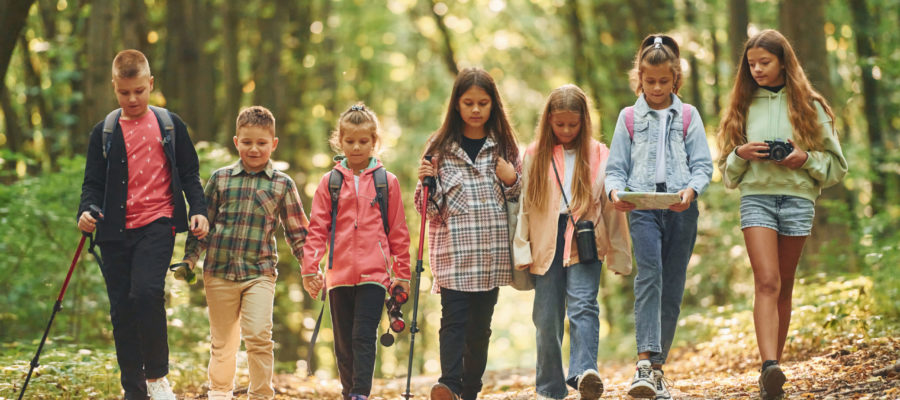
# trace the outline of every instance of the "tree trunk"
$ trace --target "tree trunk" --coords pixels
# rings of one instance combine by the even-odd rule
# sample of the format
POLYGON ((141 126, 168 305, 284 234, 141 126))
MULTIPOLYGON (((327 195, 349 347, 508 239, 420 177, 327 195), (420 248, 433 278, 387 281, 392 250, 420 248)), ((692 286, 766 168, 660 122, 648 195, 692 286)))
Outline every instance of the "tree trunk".
POLYGON ((214 107, 215 101, 213 81, 214 67, 203 49, 210 30, 210 20, 206 11, 206 2, 188 2, 184 0, 169 0, 167 16, 167 44, 163 76, 165 81, 158 84, 158 88, 162 88, 168 108, 180 114, 190 128, 191 136, 194 141, 212 139, 215 122, 214 107))
POLYGON ((260 41, 256 47, 258 49, 256 70, 254 76, 256 87, 254 94, 254 104, 265 106, 270 109, 277 118, 285 113, 284 109, 285 87, 281 78, 280 69, 281 65, 280 56, 283 47, 282 42, 282 28, 286 14, 286 6, 283 0, 270 2, 263 6, 257 19, 260 41))
POLYGON ((871 15, 865 0, 850 0, 849 5, 853 18, 853 29, 856 41, 859 64, 861 68, 862 90, 864 101, 863 109, 867 126, 867 133, 871 155, 869 159, 870 167, 874 175, 871 182, 872 186, 871 206, 874 214, 878 212, 885 206, 886 192, 886 184, 889 178, 883 167, 886 157, 886 150, 881 118, 884 114, 881 109, 880 100, 881 96, 878 81, 873 78, 873 67, 878 57, 874 47, 874 35, 873 28, 880 26, 879 17, 871 15))
POLYGON ((240 28, 241 14, 241 6, 239 2, 224 1, 221 10, 223 17, 223 50, 222 55, 224 95, 222 99, 224 103, 222 114, 219 119, 221 125, 216 136, 216 141, 221 144, 226 144, 234 134, 234 124, 240 106, 243 93, 238 65, 238 53, 240 49, 237 32, 240 28))
MULTIPOLYGON (((639 1, 635 0, 628 3, 633 11, 632 16, 638 37, 642 38, 650 34, 667 32, 674 28, 675 24, 675 9, 672 1, 668 0, 647 0, 639 1)), ((622 18, 622 16, 613 15, 609 18, 622 18)))
POLYGON ((119 22, 121 37, 124 49, 135 49, 140 51, 149 57, 147 53, 149 49, 149 43, 147 37, 148 32, 147 25, 147 11, 145 1, 124 1, 119 4, 120 10, 120 18, 119 22))
POLYGON ((443 50, 442 55, 446 66, 451 75, 455 78, 459 73, 458 66, 453 47, 450 33, 443 16, 435 12, 435 7, 431 6, 429 8, 443 39, 443 50))
MULTIPOLYGON (((702 100, 701 88, 700 84, 702 78, 699 69, 699 64, 695 53, 692 50, 687 57, 691 72, 691 77, 689 78, 690 86, 690 102, 703 114, 704 104, 702 100)), ((686 25, 689 32, 684 43, 681 44, 681 56, 684 57, 685 53, 683 50, 688 47, 686 42, 694 41, 696 37, 696 10, 691 0, 685 0, 684 12, 686 25)))
MULTIPOLYGON (((711 69, 711 73, 713 77, 713 98, 712 102, 714 114, 717 116, 721 115, 721 104, 720 87, 721 89, 719 68, 714 67, 709 69, 711 69)), ((716 34, 716 27, 712 26, 709 31, 710 39, 711 40, 712 54, 713 59, 711 65, 715 66, 719 65, 719 61, 721 57, 721 53, 719 43, 716 34)), ((728 90, 727 86, 724 90, 728 90)))
POLYGON ((20 34, 26 23, 29 10, 34 2, 34 0, 6 0, 0 3, 0 91, 5 87, 5 76, 20 34))
MULTIPOLYGON (((824 12, 824 4, 816 0, 781 1, 781 31, 792 44, 801 64, 814 88, 828 100, 832 102, 834 90, 829 79, 826 46, 823 31, 825 23, 824 12)), ((824 261, 828 259, 836 259, 844 261, 851 267, 855 267, 856 259, 854 254, 846 252, 846 247, 833 245, 846 240, 851 225, 843 218, 829 218, 832 212, 846 213, 854 209, 855 199, 843 184, 838 184, 823 191, 817 202, 813 231, 806 244, 806 248, 813 258, 811 262, 824 261)), ((836 110, 836 114, 840 114, 840 110, 836 110)))
POLYGON ((737 70, 737 66, 743 54, 743 46, 747 39, 747 29, 749 22, 749 14, 747 0, 729 0, 729 21, 728 34, 730 50, 731 65, 737 70))
MULTIPOLYGON (((5 125, 6 143, 4 146, 12 152, 16 153, 21 151, 25 139, 18 116, 12 106, 8 89, 4 86, 0 88, 0 109, 2 109, 5 125)), ((14 168, 16 164, 7 162, 5 166, 14 168)))
POLYGON ((582 22, 579 16, 578 4, 578 0, 568 0, 565 5, 565 9, 564 13, 567 18, 570 35, 572 39, 573 63, 572 67, 575 82, 586 82, 591 70, 585 52, 585 47, 586 41, 582 26, 582 22))
POLYGON ((78 148, 86 148, 90 131, 94 125, 110 111, 117 107, 111 81, 111 66, 114 56, 112 36, 112 25, 109 21, 114 21, 113 9, 114 5, 111 0, 95 0, 89 5, 90 12, 87 23, 87 33, 85 61, 86 69, 84 76, 84 94, 83 111, 80 115, 80 122, 72 142, 78 144, 78 148))

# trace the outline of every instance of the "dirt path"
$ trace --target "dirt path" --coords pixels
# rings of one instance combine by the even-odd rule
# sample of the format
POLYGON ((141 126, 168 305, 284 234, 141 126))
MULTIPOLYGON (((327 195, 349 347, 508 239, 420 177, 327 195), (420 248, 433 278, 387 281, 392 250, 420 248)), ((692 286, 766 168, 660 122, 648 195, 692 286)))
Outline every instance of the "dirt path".
MULTIPOLYGON (((900 399, 900 376, 895 373, 885 376, 873 376, 875 371, 895 364, 900 356, 900 339, 882 338, 864 340, 846 339, 829 343, 822 351, 803 354, 788 354, 789 359, 782 364, 789 380, 785 388, 789 399, 900 399)), ((678 399, 756 399, 759 395, 757 384, 758 368, 756 359, 751 355, 726 356, 708 346, 706 348, 680 349, 669 356, 672 361, 665 369, 667 376, 673 380, 672 395, 678 399)), ((534 399, 534 370, 518 370, 488 371, 485 376, 485 386, 479 398, 487 400, 517 400, 534 399)), ((290 375, 278 375, 276 379, 277 399, 340 399, 340 383, 335 380, 321 380, 290 375)), ((631 399, 625 394, 633 371, 633 364, 603 364, 599 371, 606 386, 603 399, 631 399)), ((405 387, 405 377, 389 380, 375 380, 372 399, 400 399, 405 387)), ((428 390, 438 377, 414 376, 411 387, 416 399, 428 399, 428 390)), ((577 393, 571 390, 567 400, 578 399, 577 393)), ((206 396, 193 396, 187 393, 184 399, 200 399, 206 396)))

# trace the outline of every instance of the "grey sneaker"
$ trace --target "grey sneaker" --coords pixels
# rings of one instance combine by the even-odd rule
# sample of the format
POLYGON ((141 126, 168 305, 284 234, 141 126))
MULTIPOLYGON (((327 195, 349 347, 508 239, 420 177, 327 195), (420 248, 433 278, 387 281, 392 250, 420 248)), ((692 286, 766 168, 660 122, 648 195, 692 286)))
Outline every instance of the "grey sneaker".
POLYGON ((656 385, 654 380, 650 360, 640 360, 637 364, 635 375, 628 391, 628 395, 635 398, 644 398, 653 399, 657 396, 656 385))
POLYGON ((602 396, 604 389, 603 384, 598 372, 593 369, 588 369, 579 376, 577 380, 577 388, 580 394, 582 400, 597 400, 602 396))
POLYGON ((149 397, 153 400, 177 400, 168 381, 166 377, 163 377, 154 382, 147 381, 147 385, 148 393, 149 397))
POLYGON ((778 364, 773 364, 764 369, 761 373, 759 378, 760 396, 761 400, 778 400, 783 399, 784 394, 783 385, 786 381, 786 377, 778 364))
POLYGON ((672 397, 668 390, 670 383, 668 379, 666 379, 662 371, 663 370, 653 370, 653 378, 655 382, 656 397, 654 398, 657 400, 672 400, 672 397))

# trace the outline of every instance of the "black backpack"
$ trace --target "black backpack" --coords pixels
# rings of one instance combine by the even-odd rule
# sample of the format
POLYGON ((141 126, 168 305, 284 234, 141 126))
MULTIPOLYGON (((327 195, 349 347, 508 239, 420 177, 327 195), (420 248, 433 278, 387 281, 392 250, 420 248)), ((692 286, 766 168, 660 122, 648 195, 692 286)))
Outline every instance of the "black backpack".
MULTIPOLYGON (((173 121, 168 111, 164 108, 153 106, 147 106, 157 117, 162 123, 161 135, 164 141, 168 140, 171 144, 173 151, 174 149, 175 130, 173 121)), ((114 131, 122 111, 121 108, 119 108, 110 112, 105 118, 103 126, 102 147, 102 153, 105 160, 107 157, 110 146, 109 137, 114 131)))

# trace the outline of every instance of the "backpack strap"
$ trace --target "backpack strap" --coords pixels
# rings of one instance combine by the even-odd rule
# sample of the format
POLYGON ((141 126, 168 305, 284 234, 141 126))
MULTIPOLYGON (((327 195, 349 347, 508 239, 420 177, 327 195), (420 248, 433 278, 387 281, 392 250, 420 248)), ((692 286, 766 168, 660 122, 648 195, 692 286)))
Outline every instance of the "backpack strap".
POLYGON ((336 225, 336 220, 338 209, 338 202, 343 182, 343 176, 341 172, 333 168, 329 175, 329 190, 331 198, 331 203, 332 207, 331 212, 331 218, 330 241, 328 265, 328 269, 332 269, 333 264, 333 260, 336 225))
POLYGON ((629 106, 625 108, 625 124, 630 137, 631 141, 633 141, 634 131, 634 106, 629 106))
POLYGON ((103 158, 106 159, 108 155, 108 153, 110 146, 109 137, 114 131, 117 123, 122 111, 120 107, 110 112, 105 118, 103 126, 102 135, 102 150, 103 158))
POLYGON ((374 183, 376 194, 376 200, 379 204, 383 226, 386 236, 390 231, 390 226, 388 220, 388 192, 389 194, 386 172, 383 167, 378 167, 373 173, 374 183))
POLYGON ((683 125, 683 140, 687 140, 686 139, 688 133, 688 129, 690 125, 692 116, 692 105, 685 103, 683 103, 682 111, 683 125))
MULTIPOLYGON (((117 123, 121 115, 122 110, 119 108, 108 113, 104 120, 102 135, 102 149, 103 157, 107 159, 109 150, 111 145, 109 139, 110 135, 114 132, 117 123)), ((167 109, 154 106, 147 106, 157 117, 162 123, 161 134, 165 140, 165 136, 170 137, 169 142, 171 142, 172 149, 174 149, 174 143, 175 129, 173 121, 170 114, 167 109)))
MULTIPOLYGON (((692 117, 692 105, 683 102, 682 112, 683 124, 683 139, 686 140, 692 117)), ((634 109, 632 105, 625 108, 625 123, 631 140, 633 141, 634 131, 634 109)))

